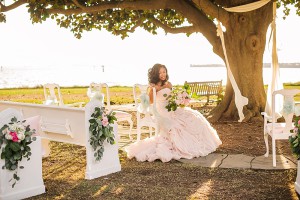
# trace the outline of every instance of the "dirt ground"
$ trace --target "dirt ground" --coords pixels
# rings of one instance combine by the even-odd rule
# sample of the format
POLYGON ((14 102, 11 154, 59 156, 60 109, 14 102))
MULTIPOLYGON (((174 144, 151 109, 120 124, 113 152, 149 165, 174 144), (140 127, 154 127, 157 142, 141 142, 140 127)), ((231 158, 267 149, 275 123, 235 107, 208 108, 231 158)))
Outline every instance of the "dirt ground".
MULTIPOLYGON (((150 200, 171 199, 215 199, 219 200, 246 199, 256 200, 269 199, 287 200, 292 199, 298 199, 294 186, 297 173, 296 169, 282 170, 266 170, 232 169, 208 168, 186 164, 176 161, 165 163, 159 161, 151 162, 138 162, 134 159, 128 160, 125 152, 120 151, 119 155, 122 168, 120 172, 115 173, 92 180, 85 180, 86 155, 84 147, 62 143, 54 142, 50 142, 51 152, 50 156, 43 159, 43 177, 47 192, 28 199, 80 199, 84 200, 89 199, 121 200, 125 199, 134 200, 145 199, 150 200)), ((217 131, 223 143, 217 150, 216 153, 237 154, 243 154, 251 156, 262 156, 265 152, 265 146, 263 138, 263 122, 253 122, 241 123, 234 121, 220 121, 212 125, 217 131)), ((10 95, 0 95, 1 100, 21 101, 22 102, 26 99, 34 99, 42 101, 43 95, 32 94, 20 95, 17 92, 10 95)), ((282 154, 288 157, 296 163, 296 159, 291 153, 290 147, 288 141, 284 140, 277 142, 277 154, 282 154)), ((210 107, 203 107, 199 110, 204 113, 209 112, 210 107)), ((82 101, 85 97, 83 93, 82 95, 77 97, 78 101, 82 101)), ((126 97, 132 98, 132 94, 130 91, 126 97)), ((113 96, 117 94, 110 94, 113 96)))
MULTIPOLYGON (((248 199, 298 199, 294 186, 296 175, 296 169, 284 170, 266 170, 232 169, 208 168, 196 166, 175 161, 164 163, 160 161, 151 162, 138 162, 134 159, 128 160, 125 152, 119 151, 122 171, 92 180, 84 180, 85 162, 85 148, 74 145, 62 144, 64 143, 51 142, 51 155, 43 160, 43 176, 47 190, 45 194, 30 198, 31 199, 125 199, 148 199, 152 200, 167 199, 248 199)), ((230 121, 224 121, 212 124, 217 131, 223 143, 217 150, 218 153, 239 154, 243 154, 253 156, 262 156, 265 152, 265 146, 263 138, 263 122, 252 122, 242 123, 230 121)), ((288 141, 277 142, 277 153, 283 154, 296 161, 291 152, 288 141)))

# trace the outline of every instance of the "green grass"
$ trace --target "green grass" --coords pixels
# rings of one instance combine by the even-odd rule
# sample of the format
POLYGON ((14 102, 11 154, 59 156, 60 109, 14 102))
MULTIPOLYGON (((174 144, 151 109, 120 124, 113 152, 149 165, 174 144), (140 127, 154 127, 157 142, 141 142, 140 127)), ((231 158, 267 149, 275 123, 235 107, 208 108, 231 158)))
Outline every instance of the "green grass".
MULTIPOLYGON (((20 88, 0 89, 0 100, 19 102, 33 103, 42 104, 44 100, 44 93, 42 87, 37 87, 33 88, 20 88)), ((120 86, 114 86, 109 88, 110 94, 110 101, 112 105, 117 104, 128 104, 134 102, 133 97, 133 91, 132 87, 120 86)), ((64 103, 66 104, 78 102, 89 102, 89 98, 87 96, 87 87, 62 87, 60 88, 64 103)), ((106 95, 105 89, 102 89, 102 92, 106 95)))
MULTIPOLYGON (((35 103, 39 104, 43 103, 44 99, 43 89, 40 85, 40 87, 30 88, 18 88, 0 89, 0 100, 12 101, 17 102, 35 103)), ((129 104, 134 103, 133 96, 133 88, 128 86, 113 86, 109 88, 110 94, 110 99, 111 105, 118 104, 116 105, 125 104, 129 104)), ((87 87, 77 86, 72 87, 61 87, 61 91, 63 98, 64 103, 66 104, 78 102, 88 102, 89 100, 87 96, 87 87)), ((300 82, 296 83, 285 83, 283 88, 290 89, 300 89, 300 82)), ((300 95, 295 97, 295 101, 300 101, 300 95)), ((212 96, 211 100, 213 99, 217 97, 212 96)), ((105 93, 105 91, 103 88, 102 92, 105 93)), ((264 87, 267 89, 267 86, 264 87)))

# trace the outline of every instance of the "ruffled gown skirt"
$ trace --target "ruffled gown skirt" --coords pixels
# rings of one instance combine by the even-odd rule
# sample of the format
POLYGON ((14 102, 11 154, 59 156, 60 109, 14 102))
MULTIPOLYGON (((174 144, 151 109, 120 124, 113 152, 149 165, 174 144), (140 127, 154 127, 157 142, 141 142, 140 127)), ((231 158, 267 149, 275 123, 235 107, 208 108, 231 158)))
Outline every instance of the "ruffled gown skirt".
POLYGON ((131 144, 125 149, 128 158, 135 158, 139 161, 153 161, 159 159, 164 162, 167 162, 173 159, 177 160, 183 158, 189 159, 201 156, 205 156, 216 150, 218 146, 222 144, 216 131, 201 113, 188 107, 182 108, 178 107, 176 111, 168 112, 165 107, 167 103, 164 95, 170 93, 170 89, 167 88, 158 92, 157 95, 156 105, 157 109, 156 116, 159 123, 160 130, 159 131, 159 135, 154 137, 144 139, 131 144))

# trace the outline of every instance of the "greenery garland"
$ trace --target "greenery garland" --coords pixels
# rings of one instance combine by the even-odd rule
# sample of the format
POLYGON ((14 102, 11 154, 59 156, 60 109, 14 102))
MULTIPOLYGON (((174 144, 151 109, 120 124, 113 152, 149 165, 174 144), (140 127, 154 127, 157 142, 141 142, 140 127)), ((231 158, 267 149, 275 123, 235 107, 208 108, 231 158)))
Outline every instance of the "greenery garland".
POLYGON ((300 160, 300 116, 296 116, 295 119, 294 124, 294 128, 293 133, 289 138, 290 145, 293 153, 297 158, 297 160, 300 160))
POLYGON ((108 114, 106 114, 106 111, 104 107, 95 107, 95 109, 91 116, 91 118, 89 121, 90 124, 89 129, 90 137, 89 141, 94 151, 94 156, 96 159, 96 161, 100 161, 102 159, 104 151, 104 143, 105 139, 111 145, 115 144, 114 134, 112 125, 117 119, 115 116, 115 112, 112 112, 112 111, 108 114))
POLYGON ((29 144, 36 140, 36 137, 32 137, 33 134, 35 134, 35 129, 31 130, 29 125, 25 126, 23 123, 27 120, 23 120, 22 122, 18 121, 16 117, 13 117, 10 123, 4 125, 0 130, 0 150, 2 147, 1 158, 6 161, 2 169, 6 169, 14 172, 13 177, 14 181, 12 185, 13 188, 17 182, 20 178, 17 173, 18 173, 18 168, 23 169, 23 166, 19 166, 19 162, 24 158, 27 158, 27 160, 30 160, 30 156, 32 155, 31 150, 29 144), (5 144, 5 148, 1 146, 5 144))

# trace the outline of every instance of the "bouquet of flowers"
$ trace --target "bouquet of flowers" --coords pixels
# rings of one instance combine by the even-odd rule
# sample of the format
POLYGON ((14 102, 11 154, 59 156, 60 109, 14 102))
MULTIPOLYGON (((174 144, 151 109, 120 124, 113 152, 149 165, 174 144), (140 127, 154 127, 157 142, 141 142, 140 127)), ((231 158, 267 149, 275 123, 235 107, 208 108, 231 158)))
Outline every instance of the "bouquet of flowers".
POLYGON ((296 155, 298 160, 300 160, 300 116, 298 116, 295 118, 293 134, 289 137, 289 141, 292 149, 293 154, 295 154, 296 155))
POLYGON ((1 158, 5 160, 5 165, 1 169, 6 169, 11 171, 15 171, 13 176, 14 182, 12 185, 13 188, 15 186, 16 182, 20 180, 20 178, 17 173, 18 172, 18 168, 23 169, 23 166, 19 166, 19 162, 25 157, 29 161, 31 154, 31 149, 28 145, 37 139, 31 135, 35 134, 35 129, 31 130, 29 125, 25 126, 24 124, 25 120, 19 122, 16 117, 13 117, 10 123, 4 125, 0 130, 0 149, 2 148, 1 158), (3 143, 7 146, 2 147, 3 143))
POLYGON ((95 107, 95 109, 91 116, 91 119, 89 120, 90 126, 89 125, 90 139, 89 141, 95 153, 94 154, 95 159, 96 157, 96 161, 100 161, 103 156, 104 148, 104 142, 106 139, 108 143, 113 144, 115 143, 113 129, 112 125, 117 119, 115 116, 115 112, 110 112, 108 115, 104 107, 95 107))
POLYGON ((174 87, 169 95, 165 94, 164 95, 168 101, 166 108, 169 111, 174 111, 178 108, 176 107, 184 107, 188 105, 191 99, 190 96, 190 90, 189 85, 186 84, 182 86, 184 87, 174 87))

